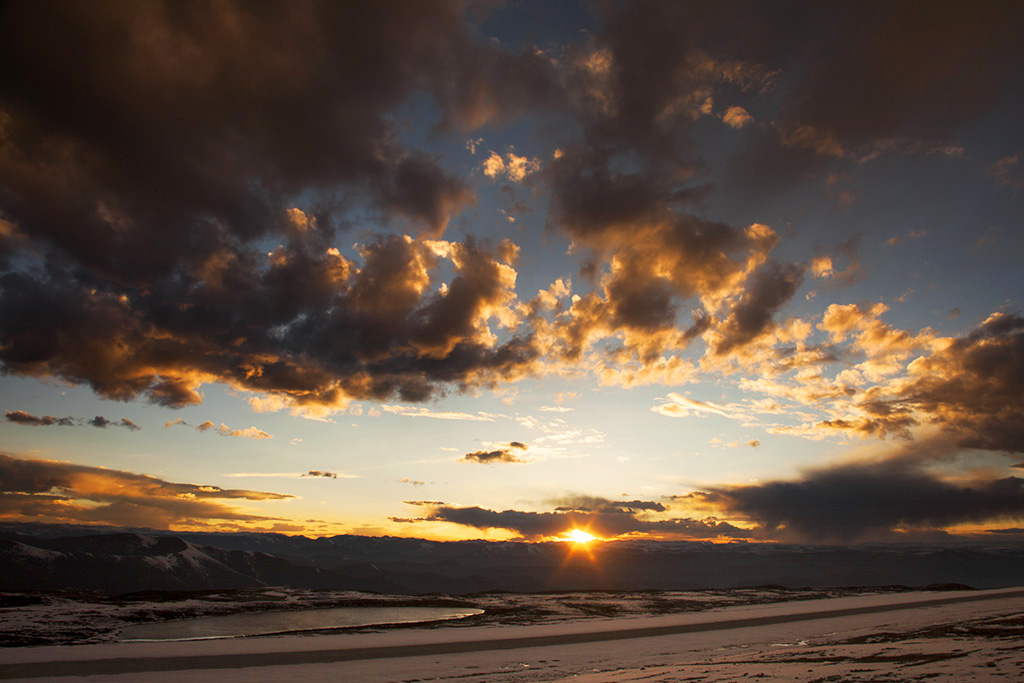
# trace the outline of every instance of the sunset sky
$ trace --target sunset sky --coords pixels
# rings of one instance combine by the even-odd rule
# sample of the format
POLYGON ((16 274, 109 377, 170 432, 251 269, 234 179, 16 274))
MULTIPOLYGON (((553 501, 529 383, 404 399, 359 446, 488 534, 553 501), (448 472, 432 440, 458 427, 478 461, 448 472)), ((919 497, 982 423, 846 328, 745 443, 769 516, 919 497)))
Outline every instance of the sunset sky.
POLYGON ((0 14, 0 518, 177 529, 544 540, 581 527, 600 537, 819 542, 940 539, 953 534, 1024 539, 1024 4, 991 2, 104 2, 7 2, 0 14))

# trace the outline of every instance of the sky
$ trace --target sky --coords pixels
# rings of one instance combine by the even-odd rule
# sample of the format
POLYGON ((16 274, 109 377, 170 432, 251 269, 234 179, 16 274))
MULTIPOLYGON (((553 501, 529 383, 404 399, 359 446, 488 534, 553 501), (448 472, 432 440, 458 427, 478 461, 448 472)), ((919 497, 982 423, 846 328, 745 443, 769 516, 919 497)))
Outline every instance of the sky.
POLYGON ((1024 47, 1024 5, 1016 2, 224 2, 10 2, 0 9, 0 241, 0 519, 193 530, 408 536, 433 539, 550 540, 579 527, 601 538, 823 543, 1024 538, 1024 47))

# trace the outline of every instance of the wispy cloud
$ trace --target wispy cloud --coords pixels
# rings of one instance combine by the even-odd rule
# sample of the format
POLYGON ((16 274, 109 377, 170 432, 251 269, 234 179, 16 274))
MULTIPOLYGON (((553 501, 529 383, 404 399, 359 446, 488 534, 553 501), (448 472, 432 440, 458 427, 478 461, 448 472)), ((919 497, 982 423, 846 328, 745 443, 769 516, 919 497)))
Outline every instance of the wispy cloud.
POLYGON ((652 411, 670 417, 686 417, 694 415, 705 415, 712 414, 733 419, 746 419, 745 415, 739 412, 732 406, 724 406, 711 402, 700 401, 672 392, 661 404, 651 408, 652 411))
POLYGON ((234 478, 283 478, 287 479, 310 478, 349 479, 361 478, 359 475, 336 471, 310 470, 306 472, 239 472, 222 474, 222 476, 234 478))
POLYGON ((408 417, 419 417, 446 420, 458 420, 492 422, 494 421, 494 416, 483 414, 473 414, 455 411, 433 411, 428 408, 398 405, 380 405, 383 410, 390 413, 408 417))

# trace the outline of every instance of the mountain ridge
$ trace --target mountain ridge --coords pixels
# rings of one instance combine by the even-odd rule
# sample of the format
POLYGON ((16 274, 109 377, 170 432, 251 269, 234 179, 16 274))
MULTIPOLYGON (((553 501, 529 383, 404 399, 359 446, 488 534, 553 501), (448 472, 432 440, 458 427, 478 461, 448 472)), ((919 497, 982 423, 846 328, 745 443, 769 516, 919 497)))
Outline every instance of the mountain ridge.
POLYGON ((526 592, 553 590, 670 590, 776 585, 795 587, 958 584, 985 587, 1015 585, 1024 574, 1024 548, 1014 544, 808 546, 798 545, 633 540, 590 544, 585 550, 565 542, 533 543, 510 541, 431 541, 420 539, 342 535, 314 539, 270 533, 184 532, 26 523, 0 523, 0 560, 5 569, 0 579, 0 591, 80 589, 108 591, 224 589, 274 585, 405 594, 449 593, 462 594, 496 590, 526 592))

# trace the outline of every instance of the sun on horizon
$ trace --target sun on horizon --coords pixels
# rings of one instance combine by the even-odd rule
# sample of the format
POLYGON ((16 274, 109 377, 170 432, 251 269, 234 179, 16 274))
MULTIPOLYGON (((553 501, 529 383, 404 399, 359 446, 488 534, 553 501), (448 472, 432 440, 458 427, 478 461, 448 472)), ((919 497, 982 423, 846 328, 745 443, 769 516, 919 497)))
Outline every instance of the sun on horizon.
POLYGON ((575 528, 568 532, 564 540, 578 544, 587 544, 596 540, 600 540, 596 536, 580 529, 575 528))

